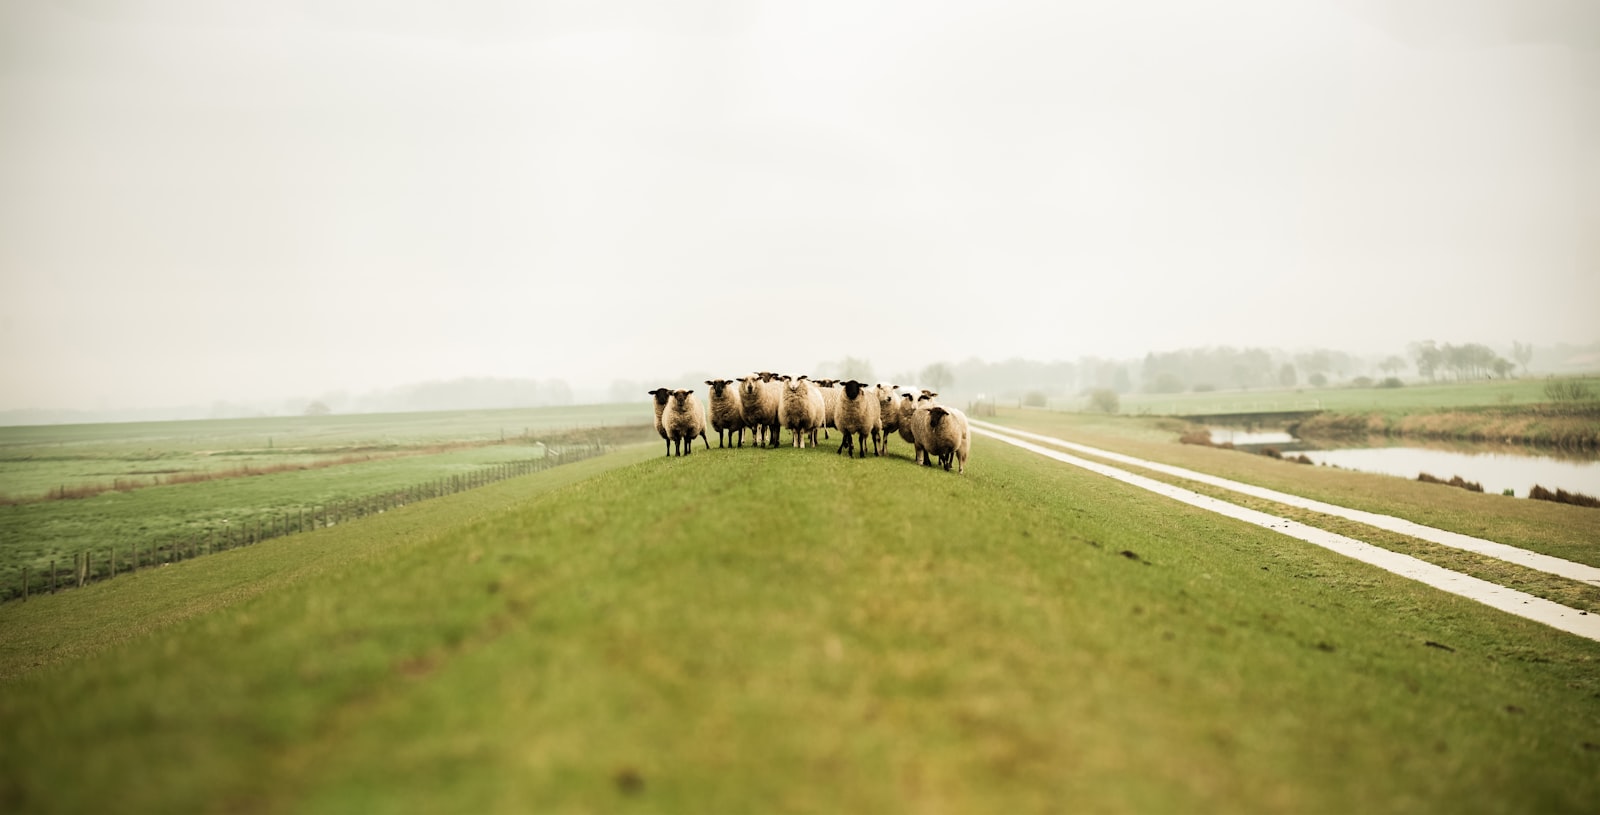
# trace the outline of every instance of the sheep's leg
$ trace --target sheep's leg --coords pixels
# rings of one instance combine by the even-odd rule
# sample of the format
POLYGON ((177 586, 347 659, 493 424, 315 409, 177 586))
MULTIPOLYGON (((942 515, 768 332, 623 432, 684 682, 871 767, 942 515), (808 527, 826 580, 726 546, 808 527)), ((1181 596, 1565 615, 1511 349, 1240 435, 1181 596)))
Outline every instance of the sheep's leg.
POLYGON ((842 454, 850 444, 851 440, 849 434, 842 434, 841 442, 835 454, 842 454))
POLYGON ((671 439, 665 439, 666 449, 666 456, 670 457, 673 452, 673 443, 671 439))
MULTIPOLYGON (((710 449, 708 439, 706 434, 704 430, 701 430, 700 436, 705 446, 706 451, 710 449)), ((689 445, 692 449, 692 437, 689 441, 689 445)))

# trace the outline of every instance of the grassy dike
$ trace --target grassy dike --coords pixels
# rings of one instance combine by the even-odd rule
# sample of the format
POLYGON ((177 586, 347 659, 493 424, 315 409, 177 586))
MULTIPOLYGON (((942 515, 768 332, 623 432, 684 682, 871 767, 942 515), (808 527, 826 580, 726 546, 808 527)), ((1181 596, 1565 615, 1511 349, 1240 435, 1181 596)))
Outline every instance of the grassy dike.
POLYGON ((543 473, 309 535, 289 538, 0 611, 0 806, 9 811, 910 811, 1586 811, 1600 796, 1600 645, 1501 614, 1304 545, 978 437, 967 477, 912 467, 902 456, 849 462, 824 450, 703 450, 686 459, 658 459, 652 447, 543 473), (19 635, 50 639, 14 650, 19 635))

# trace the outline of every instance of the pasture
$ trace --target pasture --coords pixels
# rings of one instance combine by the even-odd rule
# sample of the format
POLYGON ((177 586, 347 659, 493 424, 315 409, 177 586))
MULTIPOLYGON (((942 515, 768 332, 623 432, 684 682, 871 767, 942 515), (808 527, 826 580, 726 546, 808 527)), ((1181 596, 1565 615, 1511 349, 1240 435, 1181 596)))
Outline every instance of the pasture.
POLYGON ((967 476, 911 466, 904 443, 883 459, 847 460, 824 447, 698 451, 689 458, 661 458, 658 443, 316 531, 0 609, 0 798, 10 810, 477 811, 1586 811, 1600 795, 1600 645, 1486 609, 1318 550, 978 438, 967 476))
MULTIPOLYGON (((1532 377, 1517 379, 1421 383, 1409 383, 1399 388, 1361 387, 1334 385, 1319 388, 1306 385, 1290 388, 1266 388, 1244 391, 1235 390, 1170 394, 1130 393, 1120 395, 1121 413, 1133 415, 1207 415, 1316 410, 1392 414, 1462 408, 1523 406, 1550 402, 1545 390, 1548 379, 1532 377)), ((1088 410, 1087 397, 1062 400, 1052 406, 1059 409, 1088 410)), ((1579 380, 1588 383, 1591 390, 1600 390, 1600 382, 1591 377, 1579 380)))
POLYGON ((50 566, 66 576, 81 553, 91 553, 96 573, 107 573, 115 558, 124 572, 132 563, 136 549, 147 562, 154 547, 207 550, 224 541, 253 540, 270 533, 306 528, 307 516, 405 492, 437 493, 433 485, 543 458, 549 445, 632 442, 652 436, 648 406, 608 405, 499 411, 272 418, 267 419, 0 428, 0 520, 0 599, 20 597, 26 568, 33 592, 49 586, 50 566))

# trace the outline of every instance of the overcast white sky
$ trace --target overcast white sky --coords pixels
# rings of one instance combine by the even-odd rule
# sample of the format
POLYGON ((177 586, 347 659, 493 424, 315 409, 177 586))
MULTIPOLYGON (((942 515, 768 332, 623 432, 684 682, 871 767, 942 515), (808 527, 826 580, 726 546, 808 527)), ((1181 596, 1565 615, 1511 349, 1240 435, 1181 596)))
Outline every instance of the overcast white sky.
POLYGON ((820 361, 864 356, 882 376, 942 359, 1125 357, 1204 344, 1401 352, 1407 342, 1595 342, 1600 331, 1600 4, 1583 0, 1217 0, 1213 2, 439 2, 16 0, 0 5, 0 408, 136 407, 312 395, 463 376, 563 378, 580 388, 688 372, 805 371, 820 361))

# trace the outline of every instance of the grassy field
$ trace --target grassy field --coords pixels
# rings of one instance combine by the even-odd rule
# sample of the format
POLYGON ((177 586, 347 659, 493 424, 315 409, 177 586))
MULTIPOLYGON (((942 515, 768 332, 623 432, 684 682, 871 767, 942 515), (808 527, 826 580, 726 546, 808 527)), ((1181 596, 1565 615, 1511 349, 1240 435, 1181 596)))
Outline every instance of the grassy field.
MULTIPOLYGON (((1348 412, 1410 412, 1472 407, 1519 406, 1549 402, 1545 392, 1547 380, 1540 378, 1409 384, 1402 388, 1310 387, 1171 394, 1128 393, 1120 395, 1121 413, 1133 415, 1198 415, 1317 410, 1348 412)), ((1089 410, 1085 396, 1051 405, 1056 409, 1089 410)), ((1594 391, 1600 391, 1600 379, 1591 377, 1582 380, 1594 391)))
POLYGON ((152 484, 191 474, 224 473, 250 468, 260 471, 353 458, 380 458, 510 442, 528 442, 587 428, 650 424, 648 403, 631 404, 396 414, 375 414, 281 417, 253 419, 0 427, 0 499, 23 500, 44 496, 61 488, 152 484))
MULTIPOLYGON (((1176 443, 1188 424, 1172 418, 1128 417, 1005 409, 990 420, 1002 425, 1047 434, 1100 449, 1185 468, 1343 506, 1393 516, 1594 566, 1600 566, 1600 511, 1589 508, 1478 493, 1401 478, 1325 467, 1312 467, 1237 450, 1176 443)), ((1108 462, 1187 489, 1333 531, 1583 610, 1600 614, 1600 587, 1578 582, 1306 510, 1299 510, 1150 470, 1108 462)))
POLYGON ((654 444, 347 524, 0 610, 0 802, 9 811, 435 812, 440 811, 1359 811, 1584 812, 1600 799, 1600 645, 1501 614, 1241 523, 1224 520, 979 437, 967 476, 911 467, 903 455, 853 462, 823 450, 723 450, 664 460, 654 444))
POLYGON ((34 592, 47 585, 52 561, 63 575, 72 569, 75 556, 91 552, 101 571, 108 567, 114 554, 126 570, 134 548, 146 553, 154 546, 210 544, 220 537, 300 524, 305 513, 445 479, 464 477, 498 465, 542 459, 546 440, 555 445, 594 438, 611 443, 652 437, 648 404, 499 411, 127 424, 0 428, 0 492, 13 498, 0 504, 0 600, 21 595, 25 567, 34 592), (48 498, 57 483, 73 487, 67 500, 48 498))

